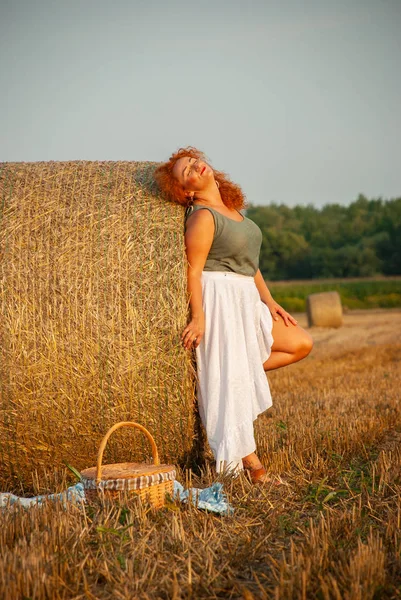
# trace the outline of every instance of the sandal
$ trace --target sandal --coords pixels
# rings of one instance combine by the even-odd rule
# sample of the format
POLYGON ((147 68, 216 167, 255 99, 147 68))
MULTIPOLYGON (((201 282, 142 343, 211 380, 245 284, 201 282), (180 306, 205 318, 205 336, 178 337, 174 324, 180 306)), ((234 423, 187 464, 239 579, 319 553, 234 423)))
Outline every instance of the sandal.
POLYGON ((244 469, 246 472, 250 480, 254 484, 264 484, 264 483, 268 484, 270 483, 276 486, 285 485, 286 483, 278 476, 268 477, 267 471, 263 466, 256 469, 249 466, 244 465, 244 469))

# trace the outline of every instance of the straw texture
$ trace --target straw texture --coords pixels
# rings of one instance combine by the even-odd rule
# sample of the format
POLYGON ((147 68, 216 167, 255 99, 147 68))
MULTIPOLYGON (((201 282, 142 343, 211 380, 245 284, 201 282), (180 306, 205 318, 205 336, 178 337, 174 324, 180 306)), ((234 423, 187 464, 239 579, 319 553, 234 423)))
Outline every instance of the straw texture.
POLYGON ((315 326, 320 327, 339 328, 343 323, 343 316, 341 300, 339 293, 336 290, 331 292, 326 292, 311 294, 307 297, 307 310, 308 326, 310 327, 315 326))
MULTIPOLYGON (((56 467, 66 460, 79 469, 92 465, 103 433, 117 421, 136 420, 152 430, 163 462, 184 462, 192 446, 193 430, 194 372, 190 357, 180 345, 180 333, 187 319, 186 264, 183 240, 183 207, 162 201, 153 180, 154 164, 146 162, 80 162, 0 163, 1 321, 0 367, 1 397, 0 436, 1 482, 13 478, 26 484, 34 467, 56 467)), ((110 462, 121 462, 127 458, 127 447, 140 460, 146 460, 150 452, 142 437, 128 431, 109 444, 106 459, 110 462)))

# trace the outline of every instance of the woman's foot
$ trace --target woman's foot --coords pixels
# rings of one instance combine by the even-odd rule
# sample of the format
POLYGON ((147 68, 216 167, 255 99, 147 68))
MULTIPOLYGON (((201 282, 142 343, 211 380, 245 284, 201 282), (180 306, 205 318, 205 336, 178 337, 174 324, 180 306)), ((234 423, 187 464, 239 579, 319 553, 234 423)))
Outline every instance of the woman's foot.
POLYGON ((243 465, 246 472, 250 479, 253 484, 261 484, 270 483, 274 485, 282 485, 286 483, 279 477, 269 475, 265 469, 255 453, 254 453, 243 458, 243 465))

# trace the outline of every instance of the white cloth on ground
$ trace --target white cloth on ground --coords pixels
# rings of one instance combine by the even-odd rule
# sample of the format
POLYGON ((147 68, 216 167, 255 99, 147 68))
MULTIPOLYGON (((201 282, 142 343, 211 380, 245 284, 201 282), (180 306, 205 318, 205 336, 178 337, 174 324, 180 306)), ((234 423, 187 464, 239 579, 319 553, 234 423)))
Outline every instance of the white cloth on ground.
POLYGON ((269 358, 273 341, 271 312, 261 300, 253 278, 230 272, 202 272, 203 307, 205 314, 205 334, 196 351, 197 371, 197 390, 200 415, 206 430, 209 443, 215 457, 217 471, 221 472, 225 469, 236 471, 242 469, 242 458, 254 452, 256 448, 254 436, 253 423, 257 416, 272 405, 270 390, 263 364, 269 358))

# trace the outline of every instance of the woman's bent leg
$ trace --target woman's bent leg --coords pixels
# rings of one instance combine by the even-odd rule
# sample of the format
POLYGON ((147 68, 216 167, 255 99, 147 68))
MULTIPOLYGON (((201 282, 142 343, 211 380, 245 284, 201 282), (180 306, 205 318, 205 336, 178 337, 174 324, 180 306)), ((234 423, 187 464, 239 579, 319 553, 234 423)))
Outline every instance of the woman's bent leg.
POLYGON ((269 359, 263 365, 265 371, 276 369, 296 362, 306 357, 310 352, 313 346, 313 341, 310 335, 298 325, 292 325, 286 326, 283 319, 279 316, 279 320, 273 320, 273 326, 272 333, 274 341, 269 359))

